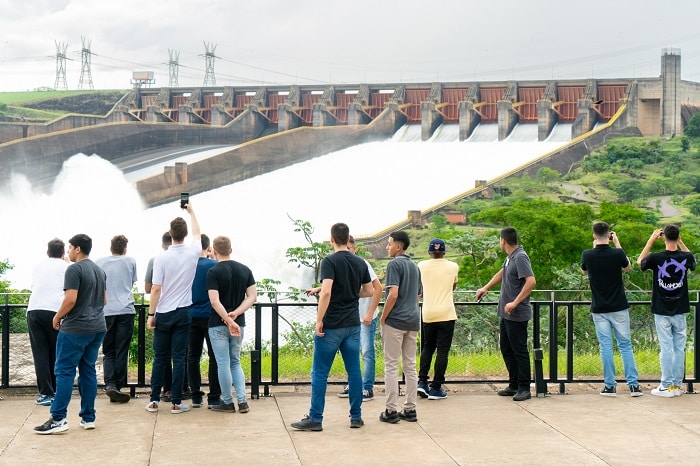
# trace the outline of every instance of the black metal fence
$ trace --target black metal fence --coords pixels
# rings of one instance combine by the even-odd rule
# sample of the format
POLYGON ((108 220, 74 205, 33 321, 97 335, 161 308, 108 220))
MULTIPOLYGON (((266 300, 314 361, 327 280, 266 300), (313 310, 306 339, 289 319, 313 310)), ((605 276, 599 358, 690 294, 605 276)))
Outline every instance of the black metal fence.
MULTIPOLYGON (((534 360, 534 377, 538 394, 543 394, 548 384, 558 384, 561 394, 568 383, 602 383, 602 372, 594 328, 589 313, 590 300, 573 298, 587 297, 587 292, 565 291, 538 291, 533 294, 534 315, 530 325, 531 344, 534 360)), ((244 332, 244 353, 241 360, 249 382, 252 397, 268 396, 272 386, 309 384, 312 355, 316 302, 259 302, 246 314, 247 322, 244 332)), ((498 321, 495 302, 474 302, 472 293, 462 293, 456 302, 458 318, 447 374, 448 383, 507 383, 507 374, 498 350, 498 321)), ((33 365, 26 329, 26 300, 19 295, 0 294, 2 352, 0 363, 0 388, 27 388, 35 385, 33 365)), ((640 382, 655 382, 659 381, 658 348, 650 312, 649 292, 638 292, 630 304, 633 344, 640 372, 640 382)), ((148 307, 143 295, 138 295, 136 326, 132 343, 129 385, 133 394, 137 388, 148 387, 152 354, 152 335, 146 328, 148 307)), ((691 296, 691 312, 689 317, 685 383, 691 393, 700 367, 700 355, 697 350, 698 314, 700 310, 700 292, 692 291, 691 296)), ((378 330, 375 345, 378 383, 383 380, 383 362, 380 336, 378 330)), ((340 384, 345 382, 342 363, 338 357, 328 382, 340 384)), ((497 293, 490 293, 489 299, 497 299, 497 293)))

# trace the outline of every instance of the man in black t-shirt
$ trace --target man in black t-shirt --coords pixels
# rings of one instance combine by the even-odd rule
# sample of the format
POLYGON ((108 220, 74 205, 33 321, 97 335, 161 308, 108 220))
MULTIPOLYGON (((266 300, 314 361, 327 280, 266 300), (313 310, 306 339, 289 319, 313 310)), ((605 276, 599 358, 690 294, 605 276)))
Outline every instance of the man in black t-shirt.
POLYGON ((240 362, 240 356, 245 320, 244 314, 255 302, 257 298, 256 284, 251 270, 246 266, 229 258, 232 251, 230 239, 219 235, 213 242, 213 254, 218 263, 207 272, 206 283, 209 298, 213 309, 208 324, 209 339, 217 362, 217 370, 221 392, 221 403, 212 406, 213 411, 235 413, 231 385, 234 387, 240 413, 247 413, 249 409, 245 393, 245 378, 240 362))
POLYGON ((581 259, 581 269, 583 274, 588 275, 592 295, 591 312, 599 344, 604 378, 604 387, 600 393, 604 396, 616 396, 616 387, 615 368, 613 354, 613 332, 617 343, 622 358, 626 381, 632 396, 637 397, 643 395, 638 383, 638 375, 630 337, 630 327, 629 306, 626 296, 621 272, 631 270, 631 264, 620 244, 617 234, 611 232, 608 223, 598 222, 593 225, 594 248, 583 251, 581 259), (611 240, 616 248, 610 247, 611 240))
POLYGON ((374 290, 367 266, 363 259, 348 250, 349 227, 345 224, 337 223, 331 227, 331 244, 335 252, 322 260, 320 271, 322 284, 319 297, 314 340, 314 351, 312 367, 312 386, 310 413, 300 421, 290 424, 294 428, 307 431, 322 431, 322 424, 328 375, 336 354, 340 350, 348 377, 351 428, 360 428, 364 423, 361 417, 362 391, 362 378, 359 361, 360 339, 359 298, 372 296, 374 290))
POLYGON ((681 386, 685 373, 685 353, 687 325, 686 316, 690 309, 688 293, 688 272, 695 269, 696 264, 694 256, 681 240, 678 225, 666 225, 663 230, 654 230, 637 260, 642 270, 653 270, 651 310, 654 316, 660 349, 661 381, 658 387, 651 391, 652 395, 664 397, 681 396, 681 386), (652 246, 659 238, 665 242, 665 251, 650 254, 652 246))

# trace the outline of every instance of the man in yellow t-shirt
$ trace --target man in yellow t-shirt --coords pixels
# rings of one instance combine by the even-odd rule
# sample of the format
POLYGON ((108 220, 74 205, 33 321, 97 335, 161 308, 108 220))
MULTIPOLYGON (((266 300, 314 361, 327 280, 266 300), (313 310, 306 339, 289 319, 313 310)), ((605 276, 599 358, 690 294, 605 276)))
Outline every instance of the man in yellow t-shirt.
POLYGON ((445 380, 445 373, 448 362, 448 356, 452 341, 457 317, 454 302, 453 291, 456 287, 459 268, 458 264, 444 259, 446 249, 444 240, 436 238, 431 241, 428 250, 431 259, 417 263, 421 273, 421 278, 423 293, 421 344, 419 379, 417 391, 420 396, 432 400, 446 399, 447 395, 442 386, 445 380), (433 381, 428 385, 430 367, 433 355, 437 349, 437 354, 435 359, 433 381))

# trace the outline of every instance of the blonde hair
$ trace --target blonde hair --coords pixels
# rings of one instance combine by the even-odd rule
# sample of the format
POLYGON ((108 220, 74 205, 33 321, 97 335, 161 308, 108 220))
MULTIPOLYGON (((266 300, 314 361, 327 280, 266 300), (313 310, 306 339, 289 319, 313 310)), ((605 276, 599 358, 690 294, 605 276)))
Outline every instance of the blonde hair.
POLYGON ((213 248, 216 252, 218 254, 223 256, 227 256, 231 254, 232 250, 231 246, 231 242, 229 238, 225 236, 217 236, 213 241, 213 248))

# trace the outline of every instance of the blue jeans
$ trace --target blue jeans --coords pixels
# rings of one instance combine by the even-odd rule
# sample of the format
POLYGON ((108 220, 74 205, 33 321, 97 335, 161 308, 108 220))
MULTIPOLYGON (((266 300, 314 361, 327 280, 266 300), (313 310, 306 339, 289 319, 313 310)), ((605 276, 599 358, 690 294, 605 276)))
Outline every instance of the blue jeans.
POLYGON ((71 399, 76 369, 79 368, 78 388, 81 399, 81 408, 79 415, 85 422, 94 422, 96 412, 94 407, 97 389, 96 363, 100 346, 103 340, 105 332, 90 334, 67 334, 60 331, 57 338, 56 359, 54 371, 56 378, 56 394, 50 409, 51 415, 55 420, 61 420, 67 417, 67 409, 71 399))
POLYGON ((228 326, 223 325, 209 328, 209 336, 214 354, 217 363, 218 377, 221 390, 221 400, 227 404, 234 402, 231 389, 232 385, 235 390, 238 403, 246 402, 245 385, 245 378, 240 361, 241 346, 244 335, 244 327, 241 327, 241 336, 231 336, 228 326))
POLYGON ((171 400, 173 404, 181 404, 185 373, 187 342, 191 318, 188 306, 171 311, 163 313, 157 312, 155 318, 155 326, 153 342, 154 356, 151 379, 151 390, 150 401, 160 401, 160 396, 166 364, 169 365, 172 356, 172 371, 171 400))
POLYGON ((359 361, 360 343, 360 326, 331 329, 324 329, 325 337, 314 336, 314 349, 311 379, 312 379, 311 404, 308 417, 317 422, 322 422, 325 403, 328 376, 337 352, 340 351, 348 377, 350 412, 351 419, 361 418, 362 392, 362 378, 359 361))
POLYGON ((603 365, 604 383, 606 387, 614 387, 618 384, 615 379, 615 368, 613 354, 613 331, 617 342, 618 349, 622 358, 626 382, 630 386, 638 385, 638 374, 632 348, 630 337, 630 321, 629 312, 627 309, 608 313, 592 313, 592 316, 599 344, 601 360, 603 365))
POLYGON ((685 373, 685 353, 687 324, 686 319, 686 314, 679 314, 672 316, 667 316, 654 314, 660 349, 661 385, 667 388, 670 386, 681 386, 685 373))
POLYGON ((360 339, 360 347, 363 366, 363 377, 362 381, 364 390, 372 390, 375 382, 375 336, 378 317, 375 317, 370 325, 361 324, 360 339))

